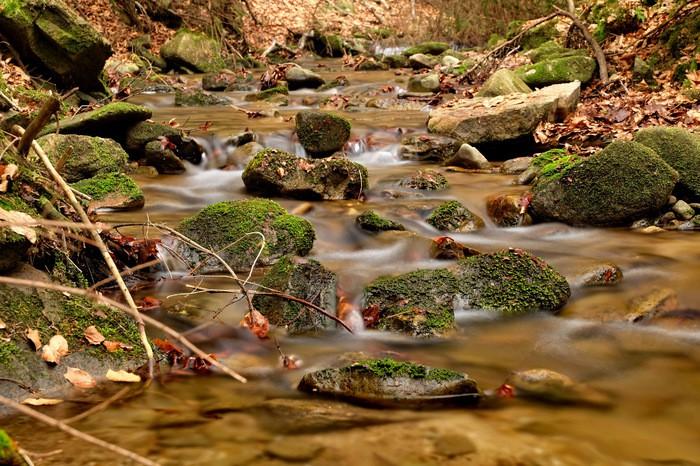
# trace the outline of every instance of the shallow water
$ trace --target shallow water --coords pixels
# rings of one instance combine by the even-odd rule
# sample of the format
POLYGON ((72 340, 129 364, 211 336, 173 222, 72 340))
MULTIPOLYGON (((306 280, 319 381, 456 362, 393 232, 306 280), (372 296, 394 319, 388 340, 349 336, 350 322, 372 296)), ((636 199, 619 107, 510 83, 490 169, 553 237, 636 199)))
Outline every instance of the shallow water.
MULTIPOLYGON (((428 341, 366 332, 351 336, 340 331, 314 338, 278 338, 282 350, 303 359, 302 371, 282 371, 274 343, 258 341, 234 329, 246 309, 225 295, 171 296, 189 291, 176 268, 141 294, 156 295, 166 303, 159 316, 184 329, 189 322, 204 323, 216 315, 218 323, 197 332, 196 341, 251 378, 245 386, 223 376, 172 375, 128 395, 73 426, 170 465, 279 465, 297 462, 319 465, 621 465, 700 465, 700 418, 700 334, 687 325, 647 326, 602 322, 609 314, 624 315, 629 300, 658 287, 676 289, 681 309, 697 309, 700 302, 700 241, 696 233, 669 232, 652 235, 621 229, 583 229, 554 224, 500 230, 488 221, 485 230, 451 236, 471 247, 487 252, 514 246, 532 251, 564 273, 572 284, 573 296, 559 316, 501 317, 468 310, 457 311, 459 329, 449 338, 428 341), (294 388, 304 371, 326 366, 348 351, 393 352, 424 363, 463 371, 476 379, 484 390, 498 387, 511 371, 542 367, 556 370, 609 394, 615 402, 607 409, 547 405, 511 400, 492 408, 409 411, 368 409, 301 395, 294 388), (623 268, 623 282, 615 288, 585 289, 576 286, 576 277, 586 266, 609 260, 623 268), (476 451, 454 448, 455 442, 464 448, 465 440, 454 435, 470 437, 476 451)), ((446 172, 451 189, 419 198, 388 198, 385 194, 401 176, 430 165, 399 161, 396 153, 399 139, 406 132, 423 130, 427 113, 417 110, 345 112, 354 125, 350 157, 368 166, 372 185, 366 201, 318 202, 306 216, 315 226, 318 238, 311 255, 338 274, 341 288, 351 301, 358 305, 362 287, 375 276, 443 265, 429 257, 430 238, 439 234, 422 220, 422 214, 441 199, 455 198, 486 219, 485 200, 490 194, 522 191, 510 175, 446 172), (369 207, 403 222, 413 232, 370 236, 355 229, 354 216, 369 207)), ((105 214, 105 220, 113 222, 166 222, 172 224, 212 202, 246 197, 240 171, 206 170, 192 166, 184 176, 138 177, 146 193, 146 208, 140 212, 105 214)), ((244 113, 231 108, 173 108, 170 96, 141 96, 133 100, 152 106, 156 122, 174 118, 195 133, 208 120, 215 135, 229 136, 248 128, 261 135, 265 144, 300 152, 292 137, 292 117, 308 92, 292 93, 292 106, 275 118, 247 119, 244 113)), ((129 463, 26 420, 10 419, 8 429, 28 451, 38 453, 61 448, 63 453, 35 459, 37 465, 116 465, 129 463)), ((347 75, 352 83, 378 88, 397 78, 389 72, 356 73, 325 69, 324 76, 347 75)), ((89 409, 100 397, 76 393, 74 401, 43 411, 61 419, 89 409)), ((211 278, 205 283, 217 287, 232 287, 228 280, 211 278)), ((301 202, 281 199, 280 203, 291 210, 301 202)))

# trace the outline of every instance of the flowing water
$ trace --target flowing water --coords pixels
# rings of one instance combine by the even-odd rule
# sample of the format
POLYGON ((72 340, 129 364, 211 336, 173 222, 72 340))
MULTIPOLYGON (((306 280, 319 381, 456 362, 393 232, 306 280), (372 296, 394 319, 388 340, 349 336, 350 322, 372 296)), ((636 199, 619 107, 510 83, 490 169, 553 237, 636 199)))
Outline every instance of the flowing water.
MULTIPOLYGON (((217 318, 217 323, 196 332, 196 341, 251 378, 245 385, 223 376, 171 375, 144 388, 129 390, 108 407, 74 423, 75 427, 170 465, 277 465, 299 463, 325 465, 700 465, 700 337, 691 321, 668 321, 666 325, 646 326, 605 322, 605 315, 624 315, 629 301, 657 287, 675 289, 681 309, 697 309, 700 298, 700 239, 696 233, 669 232, 653 235, 622 229, 586 229, 550 224, 500 230, 487 221, 486 229, 452 237, 483 252, 515 247, 530 250, 564 273, 572 284, 573 296, 560 315, 507 318, 466 310, 457 311, 459 330, 448 339, 426 340, 364 332, 352 336, 341 331, 315 338, 279 338, 281 349, 304 360, 299 371, 279 370, 279 353, 271 342, 261 342, 234 328, 246 309, 223 294, 183 296, 194 282, 183 278, 177 267, 141 293, 159 297, 166 303, 157 315, 182 329, 217 318), (554 369, 609 394, 615 402, 608 409, 538 404, 514 399, 492 408, 408 411, 371 409, 300 395, 294 388, 304 371, 326 366, 349 351, 392 352, 426 364, 463 371, 477 380, 483 389, 498 387, 511 371, 538 368, 554 369), (607 260, 616 263, 624 270, 624 279, 618 287, 596 289, 577 287, 576 276, 587 267, 607 260)), ((429 257, 430 238, 439 234, 422 220, 424 212, 441 199, 455 198, 486 219, 485 200, 490 194, 522 191, 510 175, 445 172, 451 186, 447 191, 412 198, 388 196, 401 176, 430 165, 401 161, 396 154, 402 133, 425 130, 426 110, 421 104, 399 110, 372 109, 343 113, 353 123, 350 157, 368 166, 372 185, 366 201, 315 202, 305 217, 314 224, 318 237, 311 255, 338 274, 340 287, 352 302, 359 305, 362 287, 376 276, 442 265, 429 257), (411 232, 369 236, 354 226, 354 216, 369 207, 403 222, 411 232)), ((184 176, 137 177, 148 199, 144 211, 106 214, 105 219, 114 222, 166 222, 172 224, 213 202, 247 197, 240 172, 190 167, 184 176)), ((155 121, 175 119, 198 134, 200 125, 211 121, 210 131, 223 138, 248 128, 259 134, 264 144, 301 152, 293 137, 291 115, 313 104, 313 92, 295 92, 277 117, 248 119, 244 113, 228 107, 174 108, 171 96, 139 96, 132 100, 153 107, 155 121)), ((8 429, 28 451, 39 453, 62 448, 62 454, 35 457, 38 465, 121 465, 129 462, 26 420, 13 418, 8 429)), ((391 72, 342 73, 331 63, 324 76, 346 74, 354 85, 343 93, 372 91, 385 95, 381 88, 397 79, 391 72)), ((89 399, 76 395, 76 400, 45 411, 61 419, 84 411, 112 392, 89 399)), ((204 283, 219 288, 232 288, 230 280, 211 278, 204 283)), ((283 206, 292 210, 300 201, 278 199, 283 206)), ((229 95, 244 107, 243 93, 229 95)))

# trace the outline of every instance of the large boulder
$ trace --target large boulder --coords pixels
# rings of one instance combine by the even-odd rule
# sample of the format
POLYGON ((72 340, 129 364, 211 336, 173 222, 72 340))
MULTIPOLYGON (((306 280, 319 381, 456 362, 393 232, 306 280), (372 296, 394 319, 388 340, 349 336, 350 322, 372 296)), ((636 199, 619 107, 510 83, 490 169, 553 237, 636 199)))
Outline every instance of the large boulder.
POLYGON ((531 134, 542 121, 561 121, 576 108, 580 92, 580 82, 553 85, 528 94, 513 94, 491 98, 483 97, 456 100, 443 105, 431 111, 428 120, 428 130, 432 133, 448 136, 466 143, 473 144, 511 140, 531 134))
POLYGON ((225 65, 218 42, 205 34, 184 29, 180 29, 175 36, 163 45, 160 50, 161 57, 165 60, 169 67, 177 69, 184 68, 194 72, 213 73, 220 71, 225 65))
POLYGON ((533 191, 531 206, 536 217, 576 225, 610 226, 627 224, 658 211, 665 205, 679 178, 677 172, 652 150, 641 144, 635 142, 615 141, 595 155, 581 161, 574 159, 569 163, 549 172, 549 177, 541 172, 533 191))
MULTIPOLYGON (((325 268, 318 261, 290 256, 284 256, 266 273, 260 283, 264 290, 271 289, 308 301, 327 311, 331 316, 336 314, 336 291, 337 279, 335 274, 325 268)), ((273 325, 286 328, 290 335, 313 333, 330 328, 335 324, 332 320, 315 310, 311 309, 300 303, 273 296, 256 295, 253 300, 254 307, 268 318, 269 322, 273 325)))
POLYGON ((525 82, 528 86, 535 87, 542 87, 555 84, 566 83, 577 81, 584 83, 589 82, 592 78, 597 66, 596 61, 591 57, 579 55, 572 55, 555 58, 546 59, 531 65, 526 65, 519 68, 516 71, 517 76, 525 82))
POLYGON ((532 91, 526 83, 512 71, 508 69, 499 69, 484 83, 476 95, 479 97, 493 97, 503 95, 507 95, 515 93, 530 93, 532 91))
POLYGON ((700 199, 700 138, 686 129, 669 127, 654 127, 640 130, 634 137, 635 141, 652 149, 673 168, 677 171, 680 177, 677 187, 679 194, 696 200, 700 199))
POLYGON ((311 89, 316 89, 325 84, 325 80, 318 74, 310 70, 298 66, 294 66, 286 71, 286 78, 289 90, 294 90, 306 88, 311 89))
POLYGON ((300 142, 310 157, 324 157, 341 150, 350 137, 351 125, 347 120, 339 116, 328 113, 313 111, 304 111, 297 113, 295 121, 296 125, 296 132, 300 142))
POLYGON ((124 137, 127 129, 140 122, 151 118, 153 112, 145 107, 123 102, 114 102, 94 110, 60 120, 59 125, 53 124, 47 125, 40 134, 44 135, 59 132, 63 134, 78 134, 107 137, 118 140, 124 137))
POLYGON ((341 398, 356 402, 382 405, 415 406, 435 404, 452 404, 475 405, 479 402, 481 395, 476 382, 464 374, 447 369, 433 368, 410 362, 405 362, 387 358, 381 359, 363 359, 355 361, 345 367, 324 369, 306 374, 299 383, 299 390, 314 394, 341 398))
POLYGON ((51 134, 40 138, 37 141, 47 154, 53 163, 59 167, 59 171, 69 183, 96 176, 111 173, 120 173, 126 170, 128 156, 119 144, 110 139, 72 134, 51 134))
POLYGON ((369 186, 368 174, 365 167, 341 155, 318 160, 310 160, 276 149, 265 149, 257 154, 247 165, 242 175, 244 184, 249 191, 266 195, 278 196, 312 200, 330 200, 357 199, 369 186))
POLYGON ((0 9, 0 31, 18 53, 26 64, 47 74, 57 80, 64 87, 78 86, 85 91, 97 91, 104 92, 105 88, 99 78, 106 60, 112 53, 110 45, 91 25, 72 10, 62 0, 13 0, 2 2, 0 9))
MULTIPOLYGON (((194 215, 183 220, 178 227, 178 231, 201 245, 219 253, 223 260, 236 270, 247 270, 253 265, 260 249, 262 237, 258 233, 264 235, 265 243, 257 263, 263 266, 273 264, 283 256, 288 254, 306 256, 312 248, 316 236, 311 224, 303 218, 288 214, 286 210, 277 203, 271 200, 253 198, 243 200, 219 202, 206 207, 194 215)), ((203 272, 225 271, 223 265, 211 257, 181 242, 177 242, 175 246, 177 252, 194 266, 204 260, 203 272)))

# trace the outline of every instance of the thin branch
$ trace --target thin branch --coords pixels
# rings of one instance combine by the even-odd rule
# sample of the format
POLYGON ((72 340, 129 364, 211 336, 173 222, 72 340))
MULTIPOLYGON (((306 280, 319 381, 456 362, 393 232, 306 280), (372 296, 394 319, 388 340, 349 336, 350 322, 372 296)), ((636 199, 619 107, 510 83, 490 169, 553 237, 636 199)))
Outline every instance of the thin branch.
POLYGON ((608 81, 609 77, 608 73, 607 64, 604 52, 598 43, 587 28, 578 18, 573 12, 569 12, 555 6, 554 9, 560 15, 568 17, 573 23, 582 33, 584 37, 593 50, 596 60, 598 64, 600 80, 604 83, 608 81))
POLYGON ((51 96, 44 102, 37 115, 31 122, 24 133, 23 133, 18 145, 17 150, 21 156, 26 156, 34 139, 51 117, 59 111, 60 107, 60 102, 56 97, 51 96))

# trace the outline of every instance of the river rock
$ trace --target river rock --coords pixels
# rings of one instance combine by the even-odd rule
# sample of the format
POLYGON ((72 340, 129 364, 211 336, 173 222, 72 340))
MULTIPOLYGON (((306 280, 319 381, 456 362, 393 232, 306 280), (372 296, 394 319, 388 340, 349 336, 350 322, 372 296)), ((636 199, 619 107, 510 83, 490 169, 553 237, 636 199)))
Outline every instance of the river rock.
POLYGON ((576 82, 585 83, 589 82, 592 78, 597 66, 596 62, 592 57, 577 55, 543 60, 535 64, 522 66, 516 70, 517 76, 530 87, 542 87, 556 84, 576 82))
POLYGON ((400 153, 401 158, 411 160, 435 162, 442 162, 448 159, 458 151, 461 145, 458 141, 452 138, 444 136, 429 134, 414 134, 403 138, 401 142, 400 153))
POLYGON ((306 88, 311 89, 316 89, 325 84, 325 80, 318 74, 310 70, 297 66, 293 66, 286 71, 286 79, 289 90, 294 90, 306 88))
POLYGON ((492 97, 517 93, 530 93, 532 91, 526 83, 512 71, 508 69, 499 69, 484 83, 476 95, 479 97, 492 97))
POLYGON ((457 67, 461 62, 462 61, 458 58, 450 55, 446 55, 442 57, 441 63, 443 67, 452 68, 457 67))
POLYGON ((673 168, 679 173, 680 177, 677 188, 680 195, 689 197, 693 200, 700 200, 700 138, 695 134, 683 128, 667 127, 653 127, 640 130, 635 135, 634 140, 652 149, 673 168))
POLYGON ((67 182, 71 183, 101 174, 125 172, 128 156, 121 146, 111 139, 72 134, 51 134, 40 138, 36 140, 56 166, 62 160, 59 171, 67 182))
POLYGON ((431 239, 430 257, 440 260, 458 260, 467 257, 480 254, 480 252, 464 245, 447 236, 442 236, 431 239))
POLYGON ((435 170, 427 169, 425 170, 420 170, 414 174, 404 178, 399 181, 399 186, 412 189, 433 191, 449 189, 449 184, 445 176, 435 170))
POLYGON ((224 91, 233 90, 239 84, 240 80, 239 76, 235 73, 225 70, 223 70, 217 73, 207 73, 202 78, 202 89, 206 91, 224 91))
POLYGON ((386 64, 378 61, 373 57, 365 57, 365 59, 360 62, 357 66, 356 71, 375 71, 386 70, 390 67, 386 64))
POLYGON ((161 47, 160 54, 170 68, 179 69, 183 68, 192 72, 211 73, 215 73, 223 69, 225 65, 219 45, 219 42, 205 34, 184 29, 180 29, 174 37, 167 42, 161 47))
POLYGON ((176 90, 174 102, 175 106, 188 107, 217 106, 227 105, 231 104, 231 100, 229 98, 216 95, 197 89, 195 90, 176 90))
MULTIPOLYGON (((283 256, 273 265, 260 282, 261 286, 306 300, 320 307, 332 315, 336 315, 336 291, 337 279, 335 274, 325 268, 318 261, 290 256, 283 256)), ((314 310, 310 309, 302 304, 277 297, 256 295, 253 300, 254 307, 268 318, 269 322, 273 325, 285 328, 290 335, 308 334, 330 328, 334 325, 333 321, 314 310)))
POLYGON ((109 173, 98 175, 92 178, 82 180, 70 185, 77 190, 91 197, 89 204, 91 209, 104 208, 108 208, 116 210, 131 210, 143 208, 145 201, 143 192, 133 179, 122 173, 109 173))
POLYGON ((432 211, 426 220, 428 224, 441 231, 458 232, 467 232, 476 230, 484 227, 484 223, 482 219, 473 213, 459 202, 454 200, 445 202, 432 211))
POLYGON ((92 26, 64 3, 56 0, 16 0, 4 3, 0 11, 0 29, 4 37, 21 57, 22 61, 35 70, 43 72, 54 78, 65 88, 76 86, 87 92, 94 91, 105 92, 105 86, 99 81, 105 62, 112 52, 110 45, 92 26))
POLYGON ((144 149, 144 155, 140 162, 143 165, 153 166, 160 174, 179 174, 186 171, 184 164, 171 148, 159 140, 148 142, 144 149))
POLYGON ((560 173, 552 178, 540 175, 534 188, 531 206, 536 216, 543 220, 553 220, 575 225, 587 225, 606 226, 627 224, 656 212, 664 206, 678 179, 678 174, 652 150, 636 142, 615 141, 598 153, 582 161, 573 163, 566 170, 565 174, 560 173))
POLYGON ((408 57, 401 55, 386 55, 382 57, 381 62, 393 69, 398 68, 406 68, 409 66, 408 57))
POLYGON ((549 86, 528 94, 511 94, 506 96, 488 97, 478 97, 453 101, 443 104, 430 112, 428 120, 428 130, 432 133, 448 136, 470 144, 511 140, 523 136, 531 134, 541 121, 561 121, 576 108, 580 92, 580 82, 549 86))
POLYGON ((288 105, 289 88, 285 85, 280 85, 251 94, 245 96, 245 101, 264 101, 283 106, 288 105))
POLYGON ((488 216, 498 227, 503 227, 527 226, 532 224, 533 220, 527 211, 523 212, 524 208, 523 203, 523 196, 519 195, 505 194, 495 195, 488 197, 486 203, 488 216))
POLYGON ((341 117, 328 113, 313 111, 303 111, 296 114, 296 132, 300 142, 308 154, 312 157, 325 157, 341 150, 350 137, 351 125, 347 120, 341 117))
POLYGON ((601 263, 593 266, 582 272, 578 277, 576 281, 581 283, 581 285, 587 287, 610 286, 615 286, 622 280, 623 276, 621 269, 616 265, 612 263, 601 263))
POLYGON ((547 369, 532 369, 513 373, 506 379, 506 384, 512 387, 516 397, 530 398, 548 403, 561 404, 575 404, 590 405, 600 407, 607 407, 612 403, 609 396, 597 390, 575 382, 566 375, 547 369))
POLYGON ((455 166, 470 169, 486 169, 490 167, 490 163, 482 153, 476 148, 469 144, 464 143, 460 146, 459 150, 450 157, 446 158, 443 163, 449 166, 455 166))
POLYGON ((437 56, 450 49, 450 44, 443 42, 427 41, 408 48, 403 51, 402 54, 407 57, 417 54, 421 54, 432 55, 437 56))
POLYGON ((113 102, 94 110, 76 115, 72 117, 61 119, 58 126, 54 123, 48 125, 41 131, 40 135, 52 134, 58 132, 62 134, 77 134, 107 137, 117 140, 122 139, 128 128, 140 122, 151 118, 153 112, 145 107, 123 102, 113 102))
POLYGON ((194 164, 199 164, 202 160, 203 149, 196 140, 185 136, 182 131, 169 125, 165 125, 147 121, 139 123, 128 129, 125 140, 124 147, 133 159, 141 159, 145 154, 146 145, 151 142, 156 141, 160 142, 171 150, 181 159, 186 160, 194 164))
POLYGON ((404 231, 405 227, 399 223, 381 216, 375 210, 368 210, 356 217, 356 224, 363 230, 375 233, 385 231, 404 231))
POLYGON ((424 54, 419 53, 409 56, 408 65, 415 70, 426 69, 431 69, 440 64, 440 62, 438 58, 424 54))
POLYGON ((333 57, 338 58, 343 56, 347 53, 353 54, 357 52, 341 37, 335 34, 323 34, 317 31, 313 31, 313 34, 307 44, 313 52, 322 57, 333 57))
MULTIPOLYGON (((178 231, 200 244, 205 245, 215 251, 220 251, 220 256, 236 271, 248 270, 253 264, 260 248, 261 238, 257 235, 248 233, 260 232, 265 237, 266 245, 257 263, 262 266, 273 264, 283 256, 289 254, 301 256, 307 255, 313 246, 315 235, 312 225, 305 219, 290 214, 277 203, 271 200, 254 198, 242 200, 220 202, 204 208, 194 215, 183 220, 178 227, 178 231), (229 246, 235 242, 234 247, 229 246)), ((204 260, 203 273, 222 272, 226 269, 216 260, 180 242, 176 242, 175 247, 177 252, 193 266, 204 260)))
POLYGON ((409 362, 403 362, 388 358, 359 360, 345 367, 325 369, 307 374, 302 378, 298 388, 304 392, 341 398, 362 403, 396 406, 426 405, 443 402, 450 404, 477 405, 481 396, 476 382, 464 374, 447 369, 433 368, 409 362))
POLYGON ((677 310, 679 305, 677 293, 672 288, 657 288, 633 299, 628 304, 628 312, 624 318, 628 322, 635 323, 649 320, 660 314, 677 310))
POLYGON ((433 73, 429 73, 431 74, 413 76, 409 78, 408 87, 408 92, 435 92, 439 91, 440 87, 440 82, 439 75, 433 73))
POLYGON ((369 188, 368 174, 365 167, 348 159, 344 156, 335 156, 317 160, 310 160, 276 149, 267 149, 258 153, 248 164, 242 175, 244 184, 249 191, 264 194, 310 200, 338 200, 359 198, 364 190, 369 188))
POLYGON ((695 210, 686 202, 682 200, 678 200, 672 207, 672 212, 680 219, 685 220, 689 220, 693 218, 695 214, 695 210))
POLYGON ((5 274, 18 268, 21 262, 25 257, 31 245, 30 241, 24 236, 17 233, 6 227, 0 227, 0 250, 4 251, 0 258, 0 273, 5 274))
POLYGON ((519 157, 504 161, 500 168, 500 172, 507 175, 518 175, 526 171, 530 166, 533 159, 532 157, 519 157))

